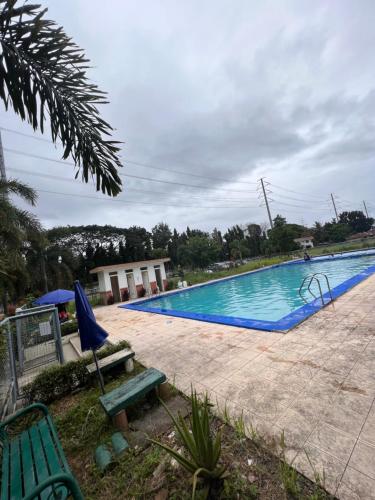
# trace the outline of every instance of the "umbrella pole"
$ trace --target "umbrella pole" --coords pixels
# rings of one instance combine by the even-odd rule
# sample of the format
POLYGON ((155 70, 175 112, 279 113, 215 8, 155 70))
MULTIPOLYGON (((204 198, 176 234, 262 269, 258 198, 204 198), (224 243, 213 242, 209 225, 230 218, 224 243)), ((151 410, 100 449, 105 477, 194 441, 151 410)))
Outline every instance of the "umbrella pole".
POLYGON ((97 371, 98 376, 101 389, 102 393, 105 394, 104 383, 102 375, 99 368, 97 356, 95 351, 94 349, 92 350, 94 359, 96 365, 97 371))

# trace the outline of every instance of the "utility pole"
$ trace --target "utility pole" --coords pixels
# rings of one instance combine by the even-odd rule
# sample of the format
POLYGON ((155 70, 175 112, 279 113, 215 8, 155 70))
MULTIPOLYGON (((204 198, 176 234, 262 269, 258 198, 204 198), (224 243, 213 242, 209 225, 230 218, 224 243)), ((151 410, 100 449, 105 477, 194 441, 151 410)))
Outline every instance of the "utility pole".
POLYGON ((366 217, 369 218, 367 207, 365 201, 366 200, 363 200, 364 210, 365 208, 366 217))
POLYGON ((264 184, 263 178, 260 178, 260 180, 262 188, 264 198, 268 214, 270 226, 272 230, 273 228, 273 223, 270 210, 266 192, 264 184))
MULTIPOLYGON (((0 180, 2 181, 6 181, 6 174, 4 158, 3 149, 2 145, 1 132, 0 133, 0 180)), ((8 313, 7 312, 8 300, 8 292, 6 288, 4 288, 3 293, 1 299, 4 314, 8 313)), ((1 196, 4 201, 8 201, 8 197, 6 192, 4 189, 4 192, 1 196)))
POLYGON ((331 192, 331 198, 334 209, 335 215, 336 217, 336 221, 338 224, 339 220, 339 219, 337 211, 335 202, 333 194, 331 192))
POLYGON ((0 179, 2 180, 6 180, 6 174, 4 157, 2 144, 1 133, 0 131, 0 179))

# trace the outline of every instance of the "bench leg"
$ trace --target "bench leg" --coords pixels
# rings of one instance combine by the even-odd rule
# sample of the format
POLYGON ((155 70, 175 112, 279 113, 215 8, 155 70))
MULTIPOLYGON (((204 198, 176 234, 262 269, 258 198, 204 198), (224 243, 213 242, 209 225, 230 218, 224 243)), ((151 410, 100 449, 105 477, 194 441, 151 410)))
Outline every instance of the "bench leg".
POLYGON ((132 357, 125 362, 125 367, 126 373, 131 373, 134 369, 134 363, 132 357))
POLYGON ((126 411, 122 410, 113 417, 112 416, 112 421, 115 427, 120 430, 123 431, 127 431, 129 430, 129 426, 126 411))
POLYGON ((156 391, 159 398, 163 400, 168 400, 171 396, 171 387, 167 381, 162 383, 157 387, 156 391))

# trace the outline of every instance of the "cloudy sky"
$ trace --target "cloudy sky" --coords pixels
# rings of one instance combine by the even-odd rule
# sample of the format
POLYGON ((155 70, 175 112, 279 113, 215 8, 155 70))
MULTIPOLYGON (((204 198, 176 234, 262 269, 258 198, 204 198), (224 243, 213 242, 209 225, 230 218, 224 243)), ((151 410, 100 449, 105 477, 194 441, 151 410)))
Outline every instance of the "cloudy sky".
POLYGON ((329 195, 333 191, 339 210, 363 209, 362 200, 366 200, 370 214, 375 215, 375 55, 375 4, 373 0, 291 1, 164 1, 82 0, 40 0, 49 10, 47 16, 59 23, 86 52, 93 66, 89 76, 109 94, 110 104, 102 107, 102 114, 116 130, 114 136, 122 142, 124 191, 114 200, 96 193, 94 186, 74 181, 74 166, 22 155, 18 152, 60 160, 62 151, 48 141, 49 136, 33 135, 40 140, 13 133, 33 134, 32 129, 10 111, 6 114, 1 103, 0 123, 8 176, 17 177, 39 190, 39 200, 35 211, 45 226, 86 224, 141 225, 149 229, 162 220, 174 227, 226 228, 236 223, 267 222, 267 211, 258 197, 259 179, 265 176, 272 215, 281 213, 291 221, 308 224, 329 219, 334 215, 329 195))

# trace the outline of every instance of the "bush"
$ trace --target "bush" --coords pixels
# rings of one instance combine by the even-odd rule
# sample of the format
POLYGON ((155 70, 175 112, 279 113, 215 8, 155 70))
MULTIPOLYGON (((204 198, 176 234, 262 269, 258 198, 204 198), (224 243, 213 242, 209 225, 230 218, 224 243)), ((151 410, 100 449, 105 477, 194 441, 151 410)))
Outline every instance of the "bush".
POLYGON ((78 331, 78 324, 77 320, 71 320, 71 321, 64 323, 63 323, 60 325, 61 335, 64 336, 74 333, 78 331))
MULTIPOLYGON (((27 403, 40 402, 47 404, 71 393, 78 388, 82 387, 90 381, 90 377, 85 366, 93 362, 93 356, 91 355, 78 360, 69 362, 63 365, 52 366, 39 373, 35 379, 24 387, 24 396, 27 403)), ((114 345, 110 344, 97 352, 97 357, 100 359, 125 348, 129 348, 130 344, 126 341, 122 341, 114 345)))
POLYGON ((110 294, 107 298, 107 305, 111 305, 114 304, 114 298, 112 294, 110 294))
POLYGON ((146 292, 145 288, 142 286, 138 291, 138 297, 141 298, 145 296, 146 292))
POLYGON ((128 301, 129 299, 129 293, 128 289, 124 289, 122 293, 122 301, 128 301))

